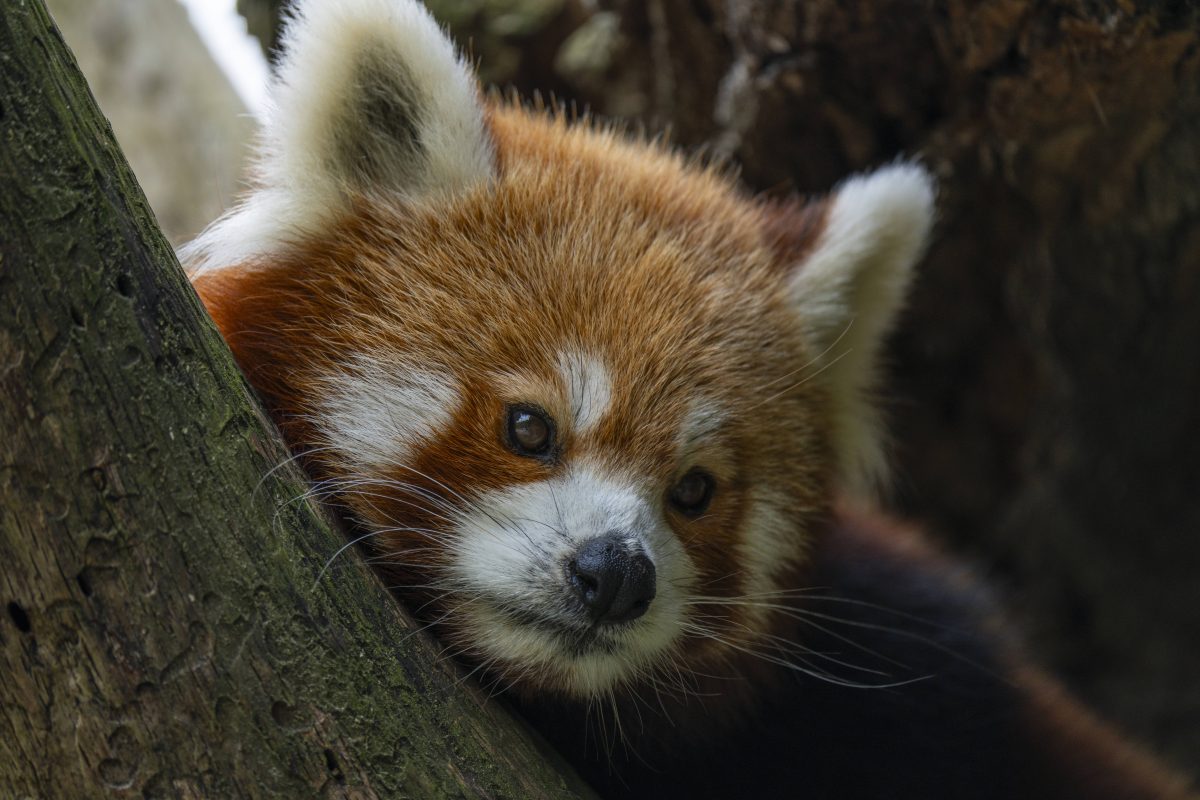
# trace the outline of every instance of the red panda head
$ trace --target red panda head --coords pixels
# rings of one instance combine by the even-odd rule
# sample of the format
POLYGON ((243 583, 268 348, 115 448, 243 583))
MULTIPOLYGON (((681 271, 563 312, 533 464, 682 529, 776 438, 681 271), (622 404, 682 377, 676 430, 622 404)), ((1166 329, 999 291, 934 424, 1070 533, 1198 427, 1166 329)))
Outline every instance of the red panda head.
POLYGON ((481 98, 471 75, 425 10, 410 0, 302 2, 291 23, 264 133, 258 188, 182 253, 195 284, 246 373, 327 496, 360 528, 374 565, 461 656, 516 687, 591 696, 684 667, 703 672, 768 635, 770 598, 799 566, 836 488, 869 483, 882 459, 869 393, 875 352, 899 305, 931 222, 932 182, 920 167, 902 163, 844 182, 831 197, 809 203, 771 203, 746 197, 726 175, 687 162, 664 147, 481 98))

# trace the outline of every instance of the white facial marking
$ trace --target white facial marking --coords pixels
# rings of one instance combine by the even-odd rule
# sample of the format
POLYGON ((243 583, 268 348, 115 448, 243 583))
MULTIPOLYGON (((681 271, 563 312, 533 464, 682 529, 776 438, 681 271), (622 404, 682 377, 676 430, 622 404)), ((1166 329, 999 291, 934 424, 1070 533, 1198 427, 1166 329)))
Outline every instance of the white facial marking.
POLYGON ((725 411, 717 404, 709 399, 699 398, 692 400, 680 426, 677 442, 677 454, 681 461, 687 461, 692 454, 707 441, 712 439, 720 430, 727 418, 725 411))
POLYGON ((450 421, 459 402, 459 392, 453 381, 445 376, 399 364, 383 364, 362 355, 353 359, 344 372, 330 378, 319 423, 328 443, 358 469, 382 469, 406 463, 415 448, 445 427, 450 421))
POLYGON ((764 615, 766 609, 761 603, 776 602, 769 595, 779 590, 778 577, 784 569, 795 564, 804 552, 804 541, 796 524, 788 519, 782 510, 788 501, 787 497, 771 491, 760 489, 752 493, 749 499, 749 509, 744 528, 744 537, 739 544, 739 556, 744 566, 741 573, 745 578, 745 594, 750 602, 744 607, 746 612, 764 615))
POLYGON ((609 375, 602 362, 594 356, 572 350, 567 350, 559 354, 558 369, 567 391, 567 401, 572 412, 576 432, 585 433, 599 423, 611 403, 612 389, 609 375))
POLYGON ((558 677, 566 689, 582 695, 593 695, 629 678, 666 654, 682 630, 685 597, 697 578, 695 567, 662 516, 659 500, 640 492, 636 482, 608 474, 585 463, 548 480, 487 493, 462 515, 457 531, 451 576, 477 601, 465 604, 462 613, 463 625, 484 656, 524 668, 536 666, 558 677), (572 590, 565 577, 565 566, 586 540, 615 530, 626 534, 629 545, 643 551, 655 565, 657 593, 645 615, 625 625, 593 629, 579 613, 572 590), (564 643, 563 635, 546 627, 585 634, 595 631, 593 646, 574 653, 564 643), (547 621, 548 627, 526 624, 513 619, 514 610, 547 621))

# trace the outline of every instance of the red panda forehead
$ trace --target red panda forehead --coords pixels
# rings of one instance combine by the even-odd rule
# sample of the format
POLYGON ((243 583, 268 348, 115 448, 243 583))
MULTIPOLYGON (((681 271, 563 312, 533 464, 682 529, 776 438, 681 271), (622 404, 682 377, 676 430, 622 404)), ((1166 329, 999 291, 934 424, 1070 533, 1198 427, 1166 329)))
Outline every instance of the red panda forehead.
MULTIPOLYGON (((432 376, 430 385, 487 386, 498 401, 544 403, 586 435, 575 439, 611 455, 663 466, 697 408, 721 409, 724 419, 738 421, 749 388, 770 383, 797 363, 795 324, 783 301, 785 278, 766 239, 761 211, 717 175, 688 167, 666 150, 622 144, 613 137, 554 121, 523 121, 524 136, 509 135, 516 109, 502 109, 491 117, 502 169, 495 181, 456 195, 414 203, 375 197, 362 199, 323 234, 300 243, 233 292, 227 310, 212 287, 204 294, 235 351, 269 344, 271 352, 243 354, 263 383, 275 363, 284 382, 303 371, 335 376, 365 358, 390 370, 432 376), (582 381, 586 387, 571 394, 569 382, 582 381), (579 397, 588 401, 579 420, 579 397), (604 402, 597 400, 603 374, 604 402)), ((363 366, 364 393, 372 391, 380 371, 363 366)))
POLYGON ((752 369, 774 370, 770 357, 787 357, 788 330, 795 324, 781 303, 783 280, 742 209, 719 192, 709 221, 684 199, 639 196, 639 177, 601 171, 581 189, 549 168, 509 165, 513 172, 466 196, 418 208, 364 205, 320 244, 309 249, 298 268, 330 276, 318 290, 342 297, 349 323, 342 332, 358 333, 364 346, 393 348, 455 372, 474 374, 520 372, 558 380, 564 372, 563 359, 600 359, 615 383, 643 396, 671 397, 693 385, 723 389, 751 378, 752 369))

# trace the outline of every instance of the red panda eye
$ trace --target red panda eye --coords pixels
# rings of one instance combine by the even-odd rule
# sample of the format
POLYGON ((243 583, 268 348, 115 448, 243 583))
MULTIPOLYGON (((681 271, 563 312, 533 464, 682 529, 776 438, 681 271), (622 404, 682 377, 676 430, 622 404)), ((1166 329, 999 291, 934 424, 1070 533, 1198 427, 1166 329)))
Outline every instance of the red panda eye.
POLYGON ((515 405, 508 408, 507 432, 510 446, 519 455, 531 457, 545 456, 551 451, 554 437, 554 427, 548 417, 539 409, 525 405, 515 405))
POLYGON ((715 482, 711 475, 699 469, 693 469, 686 474, 673 486, 668 495, 671 504, 682 513, 691 516, 695 516, 704 512, 711 502, 715 487, 715 482))

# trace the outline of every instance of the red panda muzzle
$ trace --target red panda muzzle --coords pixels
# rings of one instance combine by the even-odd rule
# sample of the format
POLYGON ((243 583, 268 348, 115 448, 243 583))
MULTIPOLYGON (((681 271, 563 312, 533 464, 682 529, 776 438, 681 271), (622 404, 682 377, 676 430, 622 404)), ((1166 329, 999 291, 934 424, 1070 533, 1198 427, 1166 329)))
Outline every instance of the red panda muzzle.
POLYGON ((568 578, 592 621, 600 625, 610 625, 631 621, 645 614, 656 594, 656 576, 653 562, 642 552, 633 551, 626 545, 626 537, 620 533, 614 532, 585 542, 568 564, 568 578))

